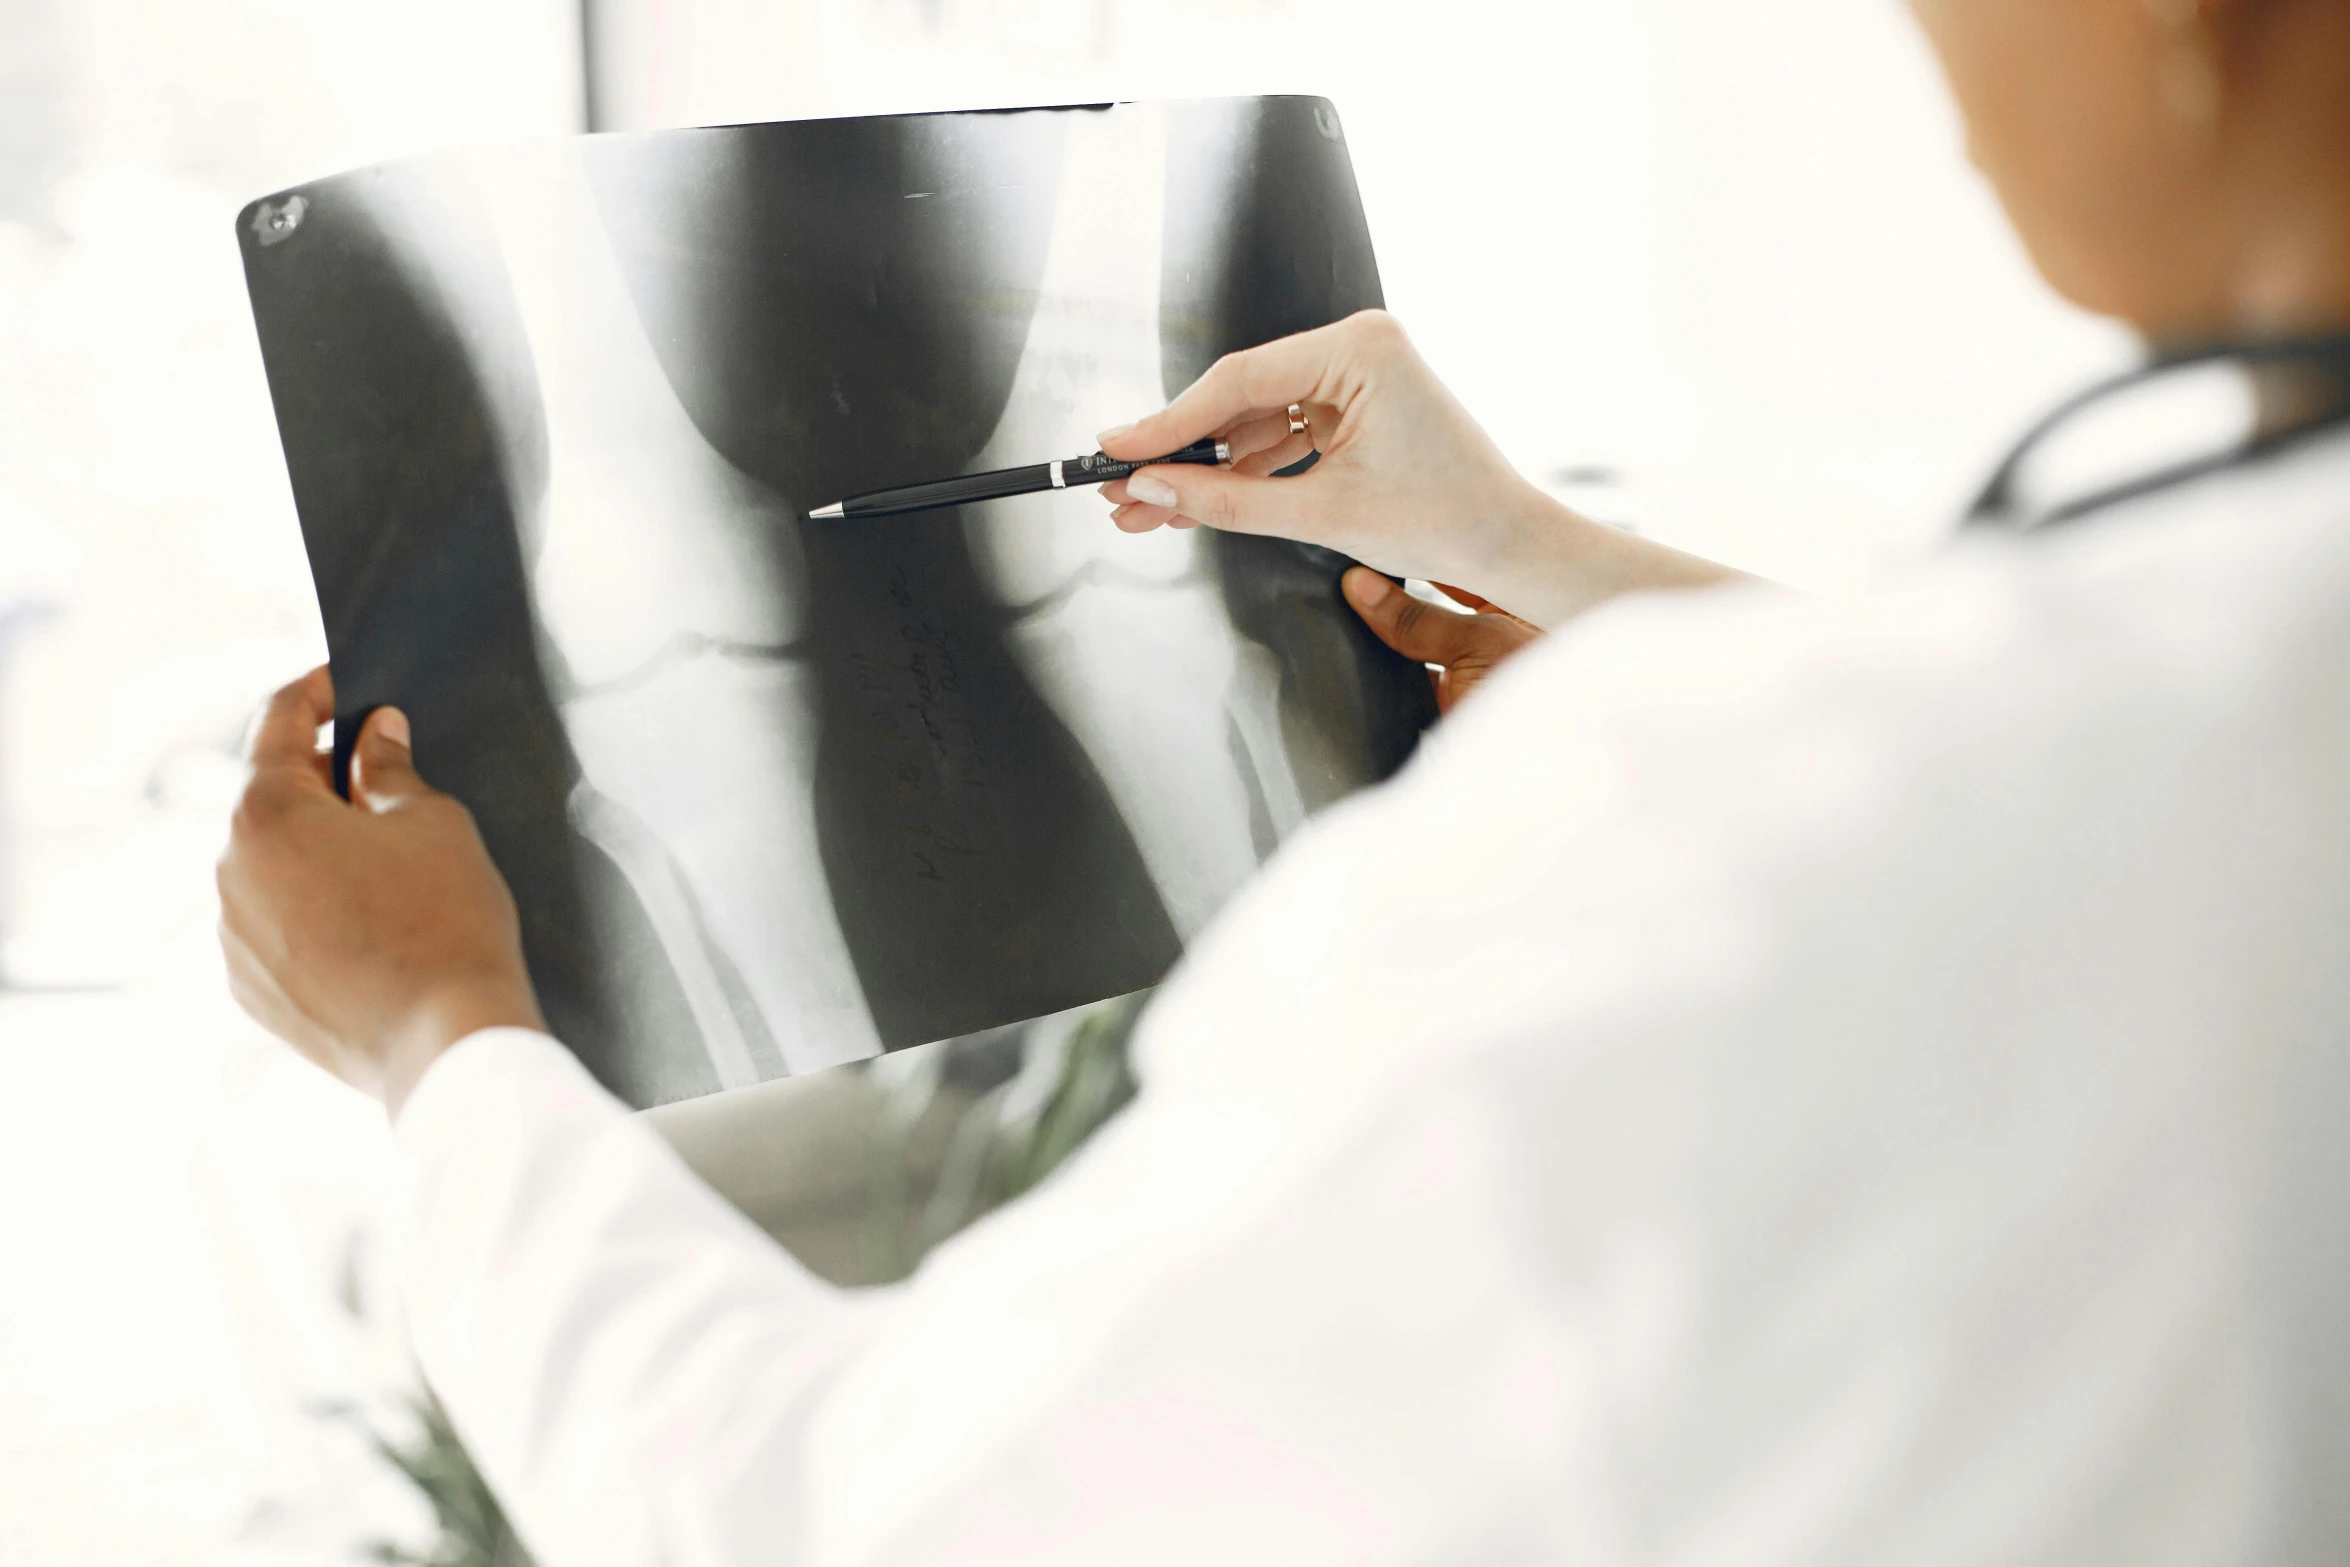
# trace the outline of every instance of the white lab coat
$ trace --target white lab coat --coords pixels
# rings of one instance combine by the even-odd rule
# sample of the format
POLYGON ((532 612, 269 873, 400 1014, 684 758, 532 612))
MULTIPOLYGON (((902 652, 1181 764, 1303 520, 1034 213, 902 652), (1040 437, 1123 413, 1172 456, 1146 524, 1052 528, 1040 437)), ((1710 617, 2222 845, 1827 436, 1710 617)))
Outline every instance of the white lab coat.
POLYGON ((544 1566, 931 1563, 2232 1563, 2350 1559, 2350 1153, 2350 582, 2350 439, 2332 438, 2037 539, 1974 541, 1878 595, 1830 605, 1761 590, 1624 601, 1527 653, 1440 729, 1404 777, 1312 825, 1204 935, 1144 1022, 1142 1099, 1045 1188, 950 1243, 907 1286, 850 1294, 818 1282, 691 1177, 665 1145, 538 1035, 476 1035, 430 1069, 401 1119, 403 1280, 423 1367, 544 1566))

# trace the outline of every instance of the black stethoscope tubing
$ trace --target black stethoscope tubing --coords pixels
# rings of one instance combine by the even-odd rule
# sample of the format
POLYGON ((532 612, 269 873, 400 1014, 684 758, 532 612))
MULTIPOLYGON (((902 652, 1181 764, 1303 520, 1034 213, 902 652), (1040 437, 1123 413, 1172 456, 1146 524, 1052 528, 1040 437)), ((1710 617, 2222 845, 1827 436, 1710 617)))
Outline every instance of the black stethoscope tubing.
POLYGON ((2039 529, 2065 523, 2269 456, 2309 437, 2350 422, 2350 333, 2285 340, 2219 343, 2164 355, 2147 365, 2096 384, 2058 406, 2023 437, 2000 464, 1962 520, 1965 528, 2039 529), (2024 466, 2046 442, 2084 412, 2119 395, 2185 369, 2230 362, 2247 366, 2287 366, 2311 370, 2333 383, 2331 403, 2316 416, 2280 430, 2265 433, 2232 450, 2178 464, 2078 497, 2035 517, 2020 515, 2015 493, 2024 466))

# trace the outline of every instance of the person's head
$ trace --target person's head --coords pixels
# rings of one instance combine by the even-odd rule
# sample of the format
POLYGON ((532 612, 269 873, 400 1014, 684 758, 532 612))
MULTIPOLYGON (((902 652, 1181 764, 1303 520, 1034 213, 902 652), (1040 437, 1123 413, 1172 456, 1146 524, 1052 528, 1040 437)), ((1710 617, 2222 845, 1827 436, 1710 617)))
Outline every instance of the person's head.
POLYGON ((2126 319, 2154 338, 2173 340, 2350 326, 2350 0, 1911 0, 1941 57, 1967 123, 1972 156, 1994 184, 2036 262, 2055 287, 2087 308, 2126 319))

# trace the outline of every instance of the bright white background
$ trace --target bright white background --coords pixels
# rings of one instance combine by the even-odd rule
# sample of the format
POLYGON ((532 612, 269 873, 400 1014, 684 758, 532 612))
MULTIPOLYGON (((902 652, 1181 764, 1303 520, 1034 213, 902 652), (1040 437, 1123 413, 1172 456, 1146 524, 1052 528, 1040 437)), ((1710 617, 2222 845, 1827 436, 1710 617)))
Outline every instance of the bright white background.
MULTIPOLYGON (((579 15, 571 0, 0 0, 0 603, 50 607, 0 660, 0 973, 0 1232, 0 1563, 329 1561, 366 1533, 414 1524, 405 1496, 305 1406, 397 1386, 402 1363, 364 1226, 383 1151, 376 1118, 235 1018, 212 955, 209 864, 236 781, 233 741, 254 700, 322 652, 229 227, 243 199, 342 167, 440 144, 573 131, 580 119, 579 15)), ((1265 91, 1322 92, 1341 107, 1394 309, 1518 463, 1606 517, 1826 592, 1930 547, 2004 439, 2042 403, 2126 354, 2118 334, 2067 311, 2034 281, 1964 157, 1931 65, 1894 0, 1645 0, 670 0, 600 0, 590 20, 607 123, 635 127, 894 109, 1265 91)))

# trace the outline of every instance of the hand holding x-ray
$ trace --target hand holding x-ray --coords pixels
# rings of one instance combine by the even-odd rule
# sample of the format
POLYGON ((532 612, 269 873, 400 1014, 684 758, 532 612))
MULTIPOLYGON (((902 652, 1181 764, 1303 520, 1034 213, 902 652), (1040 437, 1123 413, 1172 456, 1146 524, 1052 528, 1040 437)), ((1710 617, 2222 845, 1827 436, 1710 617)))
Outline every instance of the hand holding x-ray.
POLYGON ((219 866, 220 937, 232 992, 243 1009, 323 1069, 397 1110, 435 1057, 466 1034, 493 1026, 544 1027, 523 957, 516 907, 465 807, 427 784, 414 766, 406 717, 387 707, 372 716, 355 749, 351 800, 337 797, 315 737, 335 704, 331 677, 322 667, 276 692, 255 726, 250 748, 251 773, 219 866))
POLYGON ((1543 635, 1537 626, 1460 587, 1432 583, 1460 607, 1456 609, 1406 591, 1377 571, 1357 566, 1347 572, 1341 584, 1349 602, 1379 638, 1397 652, 1429 668, 1440 714, 1447 714, 1507 661, 1543 635))

